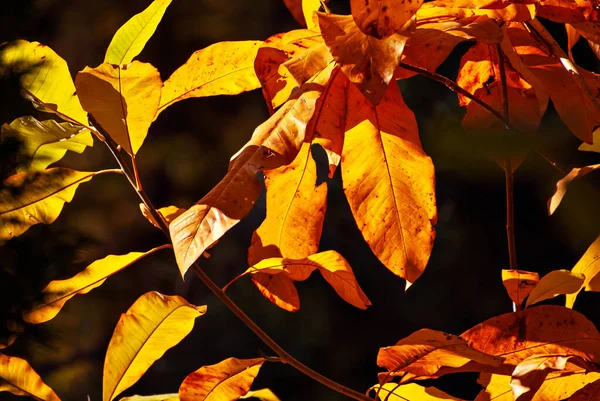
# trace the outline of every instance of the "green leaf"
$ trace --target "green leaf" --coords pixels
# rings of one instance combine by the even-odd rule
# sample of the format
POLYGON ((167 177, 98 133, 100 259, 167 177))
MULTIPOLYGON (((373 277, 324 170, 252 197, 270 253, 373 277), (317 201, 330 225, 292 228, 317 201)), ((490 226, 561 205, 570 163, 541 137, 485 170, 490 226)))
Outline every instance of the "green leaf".
POLYGON ((48 120, 41 122, 29 115, 15 120, 9 125, 4 123, 1 130, 3 138, 8 137, 14 138, 21 143, 21 152, 26 158, 24 165, 18 168, 18 172, 30 172, 43 170, 63 157, 68 150, 81 153, 89 146, 93 146, 93 138, 89 130, 71 123, 59 123, 53 120, 48 120))
POLYGON ((59 216, 65 202, 71 202, 77 188, 80 184, 88 181, 96 175, 108 172, 114 172, 118 170, 105 170, 97 172, 81 172, 65 168, 52 168, 41 172, 19 173, 10 177, 3 183, 0 192, 0 244, 27 231, 32 226, 39 223, 50 224, 59 216))
POLYGON ((32 101, 35 107, 42 111, 56 113, 65 119, 84 126, 88 126, 87 114, 83 109, 75 92, 75 87, 66 62, 49 47, 37 42, 30 42, 23 40, 19 40, 0 45, 0 78, 12 75, 19 75, 21 84, 25 97, 32 101))
POLYGON ((122 26, 118 30, 111 41, 107 50, 104 61, 108 63, 121 65, 130 63, 136 57, 141 53, 147 42, 154 33, 166 10, 173 0, 155 0, 145 10, 140 13, 135 15, 122 26))

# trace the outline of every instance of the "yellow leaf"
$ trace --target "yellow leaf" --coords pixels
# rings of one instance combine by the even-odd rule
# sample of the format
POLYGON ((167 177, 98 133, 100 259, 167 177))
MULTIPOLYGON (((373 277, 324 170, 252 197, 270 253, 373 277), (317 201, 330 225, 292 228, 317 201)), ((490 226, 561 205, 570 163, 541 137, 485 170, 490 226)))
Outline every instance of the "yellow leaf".
MULTIPOLYGON (((600 291, 600 288, 590 288, 591 281, 595 278, 599 276, 600 268, 600 235, 590 246, 571 271, 575 274, 582 274, 586 277, 582 286, 588 291, 600 291)), ((581 290, 578 291, 568 295, 567 293, 565 307, 572 308, 575 302, 577 296, 581 290)))
POLYGON ((0 392, 7 391, 19 396, 28 396, 37 400, 46 401, 60 401, 59 397, 55 394, 53 390, 44 383, 40 377, 26 361, 17 357, 11 357, 0 353, 0 392))
MULTIPOLYGON (((165 219, 168 224, 186 210, 175 206, 169 206, 158 209, 158 211, 165 219)), ((151 214, 145 204, 139 203, 140 209, 143 215, 151 224, 160 229, 159 225, 151 214)))
POLYGON ((539 282, 531 292, 526 303, 526 308, 541 301, 552 298, 558 295, 567 294, 572 294, 581 290, 585 280, 585 276, 579 273, 575 273, 567 270, 556 270, 550 272, 541 278, 539 282))
POLYGON ((385 38, 395 33, 403 27, 413 16, 423 3, 423 0, 410 1, 400 0, 352 0, 350 1, 353 18, 357 25, 363 33, 379 39, 385 38))
POLYGON ((245 359, 229 358, 219 363, 214 365, 202 367, 186 377, 179 390, 179 397, 181 401, 234 401, 247 394, 265 359, 263 358, 245 359))
POLYGON ((330 68, 318 74, 316 78, 307 83, 304 91, 299 98, 288 101, 264 123, 255 130, 251 139, 232 159, 227 175, 204 197, 170 224, 170 232, 178 265, 182 276, 206 249, 248 214, 260 194, 260 185, 255 173, 264 169, 273 169, 293 162, 305 139, 307 125, 313 115, 316 102, 324 85, 328 82, 331 72, 330 68))
POLYGON ((572 395, 569 399, 571 401, 592 401, 596 400, 600 391, 600 380, 598 380, 585 386, 572 395))
POLYGON ((158 250, 169 248, 171 245, 164 245, 145 252, 134 252, 124 255, 110 255, 91 264, 84 270, 71 278, 63 280, 55 280, 49 283, 42 291, 43 301, 34 305, 31 310, 23 313, 23 318, 26 322, 36 324, 43 323, 50 320, 56 316, 67 301, 76 295, 81 294, 85 294, 103 284, 106 279, 141 259, 146 256, 151 254, 158 250))
POLYGON ((382 386, 378 385, 373 386, 373 391, 378 391, 380 401, 439 401, 443 400, 452 401, 463 401, 460 399, 452 396, 434 387, 426 387, 413 383, 399 385, 395 383, 387 383, 382 386))
POLYGON ((440 19, 463 18, 475 16, 485 16, 495 19, 505 21, 518 21, 520 22, 532 20, 536 14, 536 5, 510 2, 500 2, 485 0, 437 0, 423 4, 416 13, 417 20, 424 20, 437 18, 440 19))
POLYGON ((178 395, 176 392, 171 394, 166 394, 154 395, 144 396, 136 395, 128 397, 121 398, 120 401, 179 401, 178 395))
POLYGON ((195 306, 178 296, 166 296, 156 292, 148 292, 140 297, 119 320, 109 344, 104 366, 103 385, 103 401, 110 401, 123 391, 136 383, 152 364, 161 357, 169 349, 180 342, 193 328, 194 320, 206 312, 206 306, 195 306))
POLYGON ((65 119, 84 126, 88 125, 87 113, 83 109, 75 92, 75 87, 66 62, 51 49, 47 46, 36 42, 30 42, 23 40, 14 41, 0 46, 0 77, 13 74, 20 75, 20 83, 28 98, 33 102, 35 106, 43 111, 55 113, 65 119))
POLYGON ((280 400, 270 389, 266 388, 254 391, 250 391, 245 395, 240 397, 240 399, 256 398, 262 401, 280 401, 280 400))
POLYGON ((135 155, 143 143, 158 107, 161 94, 162 83, 159 72, 150 64, 135 61, 128 65, 113 65, 105 63, 94 69, 87 67, 77 75, 76 80, 77 91, 84 109, 91 113, 108 132, 114 140, 130 154, 135 155))
POLYGON ((238 42, 222 42, 211 45, 204 49, 194 52, 187 62, 175 71, 164 84, 157 115, 173 103, 192 97, 202 97, 220 95, 234 95, 261 87, 254 71, 254 60, 262 41, 240 41, 238 42))
POLYGON ((128 64, 136 57, 140 54, 147 42, 154 33, 164 14, 167 8, 171 4, 171 0, 154 0, 144 11, 134 16, 119 28, 112 39, 106 52, 104 62, 117 65, 128 64))
POLYGON ((514 303, 519 306, 522 305, 523 300, 528 296, 539 281, 539 274, 535 272, 531 272, 519 270, 508 270, 502 269, 502 280, 509 296, 514 303))
POLYGON ((392 272, 412 283, 422 274, 432 251, 437 213, 435 198, 435 183, 433 163, 423 150, 419 138, 417 124, 413 113, 405 104, 396 83, 390 85, 380 105, 375 108, 352 84, 348 88, 348 103, 346 119, 346 130, 342 158, 342 179, 346 196, 359 229, 372 250, 381 262, 392 272))
POLYGON ((577 148, 581 151, 594 152, 600 153, 600 127, 595 129, 593 133, 593 144, 583 143, 577 148))
POLYGON ((0 244, 27 231, 31 226, 39 223, 50 224, 58 217, 65 203, 71 201, 78 186, 97 175, 109 172, 116 172, 112 170, 105 170, 97 172, 81 172, 65 168, 54 168, 38 172, 16 174, 8 178, 2 185, 0 192, 0 244))
POLYGON ((555 191, 551 198, 547 201, 548 213, 550 215, 552 215, 560 204, 562 200, 566 193, 568 185, 574 180, 583 177, 588 174, 600 168, 600 164, 596 164, 579 168, 574 168, 564 177, 557 182, 555 191))

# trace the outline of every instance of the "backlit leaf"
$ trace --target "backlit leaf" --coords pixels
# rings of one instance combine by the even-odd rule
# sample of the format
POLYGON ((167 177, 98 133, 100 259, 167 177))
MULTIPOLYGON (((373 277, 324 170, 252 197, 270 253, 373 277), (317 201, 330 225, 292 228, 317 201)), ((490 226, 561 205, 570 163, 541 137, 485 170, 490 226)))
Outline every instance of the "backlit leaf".
POLYGON ((523 300, 528 296, 539 281, 539 274, 535 272, 531 272, 519 270, 506 270, 502 269, 502 280, 509 296, 514 303, 519 306, 522 305, 523 300))
POLYGON ((161 94, 162 83, 159 72, 150 64, 135 61, 131 64, 121 66, 104 63, 94 69, 87 67, 77 75, 76 81, 77 91, 84 109, 91 113, 108 132, 114 140, 130 154, 135 155, 143 143, 158 107, 161 94))
MULTIPOLYGON (((158 209, 158 211, 164 218, 167 223, 169 223, 185 211, 186 210, 175 206, 169 206, 158 209)), ((151 224, 160 229, 159 224, 155 220, 148 209, 144 203, 140 203, 140 208, 143 215, 151 224)))
POLYGON ((43 323, 52 319, 58 314, 66 302, 76 295, 85 294, 103 284, 106 279, 136 262, 144 257, 153 253, 158 250, 168 248, 170 245, 165 245, 146 252, 133 252, 123 255, 110 255, 91 264, 84 270, 71 278, 63 280, 55 280, 51 282, 42 290, 43 300, 35 305, 28 311, 23 314, 23 318, 26 322, 36 324, 43 323))
POLYGON ((136 395, 128 397, 121 398, 120 401, 179 401, 178 394, 173 392, 172 394, 168 394, 154 395, 144 396, 136 395))
MULTIPOLYGON (((573 268, 572 272, 576 274, 581 274, 585 276, 585 279, 582 287, 589 291, 590 281, 596 277, 597 277, 600 272, 600 236, 589 247, 581 258, 573 268)), ((576 292, 566 295, 566 307, 572 308, 575 302, 577 296, 581 290, 581 289, 576 292)))
POLYGON ((359 30, 351 16, 335 15, 322 13, 318 13, 322 35, 331 54, 349 80, 355 84, 369 101, 376 105, 380 103, 399 63, 404 47, 408 38, 406 33, 396 33, 382 40, 364 34, 359 30))
POLYGON ((564 23, 569 23, 582 22, 587 20, 594 9, 593 2, 585 0, 546 0, 542 1, 536 2, 537 14, 541 17, 555 22, 564 23))
POLYGON ((557 182, 555 191, 551 198, 547 201, 548 213, 550 215, 552 215, 560 204, 562 200, 566 193, 569 184, 574 180, 583 177, 588 174, 600 168, 600 164, 596 164, 579 168, 574 168, 564 177, 557 182))
POLYGON ((229 358, 219 363, 209 366, 205 366, 187 376, 181 385, 179 392, 179 397, 181 401, 234 401, 247 394, 265 359, 263 358, 245 359, 229 358))
POLYGON ((19 168, 17 172, 31 172, 44 170, 51 164, 61 159, 68 150, 81 154, 89 146, 93 146, 93 139, 90 132, 82 127, 71 123, 58 123, 53 120, 39 121, 32 116, 18 118, 11 123, 2 125, 3 140, 7 137, 15 138, 21 144, 20 151, 26 159, 24 165, 19 168))
POLYGON ((261 401, 280 401, 280 400, 270 389, 266 388, 254 391, 250 391, 245 395, 240 397, 240 399, 244 399, 253 398, 259 399, 261 401))
MULTIPOLYGON (((313 19, 315 11, 318 11, 321 6, 320 0, 282 0, 292 15, 296 20, 299 24, 310 29, 316 28, 316 21, 313 19)), ((329 2, 326 0, 325 3, 329 2)))
POLYGON ((388 37, 399 30, 412 18, 423 2, 423 0, 408 1, 402 0, 351 0, 351 8, 353 17, 356 24, 363 33, 380 39, 388 37))
POLYGON ((43 111, 56 113, 62 117, 77 124, 87 126, 88 124, 87 114, 83 109, 75 92, 75 87, 66 62, 51 49, 47 46, 36 42, 30 42, 23 40, 14 41, 0 46, 0 77, 10 75, 19 75, 21 86, 29 99, 33 101, 35 106, 43 111))
POLYGON ((600 379, 594 382, 589 384, 582 388, 572 395, 569 399, 571 401, 590 401, 597 400, 600 395, 600 379))
POLYGON ((8 356, 0 353, 0 392, 7 391, 13 394, 23 396, 28 396, 37 400, 46 401, 60 401, 58 397, 51 388, 46 385, 40 377, 26 361, 20 358, 8 356))
POLYGON ((65 168, 52 168, 41 172, 19 173, 10 177, 3 183, 0 192, 0 244, 23 233, 33 225, 41 223, 50 224, 58 217, 65 203, 71 201, 78 186, 95 176, 107 172, 114 172, 114 170, 106 170, 98 172, 81 172, 65 168))
POLYGON ((305 138, 307 125, 314 113, 316 102, 324 85, 328 82, 331 72, 331 67, 318 75, 314 81, 307 83, 306 89, 299 98, 288 101, 264 123, 255 130, 251 139, 232 159, 227 175, 204 197, 170 224, 170 230, 177 262, 182 276, 207 248, 222 236, 251 210, 261 191, 256 173, 264 169, 273 169, 291 163, 299 151, 305 138))
POLYGON ((384 401, 440 401, 444 400, 451 401, 463 401, 460 399, 452 396, 434 387, 426 387, 413 383, 399 385, 395 383, 388 383, 381 385, 375 385, 372 390, 376 392, 379 391, 379 400, 384 401))
POLYGON ((194 52, 187 62, 176 70, 165 82, 157 114, 172 104, 188 98, 221 95, 234 95, 261 87, 254 71, 254 60, 262 41, 240 41, 238 42, 220 42, 194 52))
POLYGON ((144 11, 134 16, 119 28, 112 39, 106 52, 104 62, 117 65, 128 64, 141 53, 147 42, 154 33, 164 14, 167 8, 171 4, 171 0, 154 0, 144 11))
POLYGON ((593 144, 583 143, 577 148, 581 151, 594 152, 600 153, 600 128, 598 128, 594 131, 593 136, 593 144))
POLYGON ((379 107, 374 107, 352 84, 348 88, 348 100, 345 137, 341 164, 344 191, 359 229, 372 250, 379 259, 390 271, 412 283, 421 275, 424 270, 432 250, 437 216, 435 197, 435 183, 433 163, 423 150, 419 138, 417 124, 413 113, 405 104, 396 84, 391 84, 379 107))
POLYGON ((526 4, 509 1, 501 2, 486 0, 436 0, 423 4, 416 13, 417 20, 434 19, 443 20, 441 19, 464 18, 478 16, 484 16, 503 21, 528 21, 534 19, 536 14, 536 8, 534 4, 526 4))
POLYGON ((540 279, 540 280, 530 294, 526 303, 526 307, 530 306, 541 301, 552 298, 558 295, 577 293, 582 287, 585 280, 585 275, 578 273, 574 273, 567 270, 556 270, 550 272, 540 279))
POLYGON ((178 296, 166 296, 154 291, 142 295, 119 320, 109 344, 104 365, 103 384, 103 401, 111 401, 118 395, 138 381, 139 379, 155 361, 161 358, 166 351, 176 345, 192 330, 195 319, 206 312, 206 306, 195 306, 178 296))

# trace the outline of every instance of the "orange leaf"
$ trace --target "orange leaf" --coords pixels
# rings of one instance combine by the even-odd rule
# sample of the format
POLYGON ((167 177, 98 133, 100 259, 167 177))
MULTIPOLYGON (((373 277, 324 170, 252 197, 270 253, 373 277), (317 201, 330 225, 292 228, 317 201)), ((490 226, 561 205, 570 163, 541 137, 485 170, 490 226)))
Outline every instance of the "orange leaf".
POLYGON ((354 20, 359 28, 363 33, 379 39, 382 39, 390 36, 402 28, 413 16, 417 11, 423 2, 423 0, 408 1, 402 0, 351 0, 351 9, 354 20))
POLYGON ((571 23, 582 22, 592 18, 597 20, 597 15, 593 17, 594 11, 594 6, 592 1, 586 0, 542 0, 536 2, 537 16, 556 22, 563 23, 571 23))
POLYGON ((229 358, 215 365, 204 366, 187 376, 181 385, 179 391, 179 401, 234 401, 247 394, 265 359, 263 358, 245 359, 229 358))
POLYGON ((560 204, 562 200, 566 193, 568 185, 574 180, 582 177, 600 168, 600 164, 596 164, 579 168, 574 168, 564 177, 557 182, 555 192, 552 196, 547 202, 548 212, 549 215, 552 215, 560 204))
MULTIPOLYGON (((600 235, 590 246, 585 253, 573 268, 571 272, 578 274, 582 274, 585 276, 585 280, 582 287, 583 287, 588 291, 593 291, 590 287, 591 282, 594 278, 599 277, 598 273, 600 273, 600 235)), ((566 307, 572 308, 578 294, 581 290, 574 293, 566 295, 566 307)), ((599 288, 594 291, 596 291, 600 290, 599 288)))
POLYGON ((322 36, 334 59, 340 66, 345 75, 349 78, 374 105, 380 103, 399 63, 407 38, 404 34, 396 33, 382 40, 366 35, 359 30, 351 16, 334 15, 322 13, 318 13, 322 36))
POLYGON ((503 21, 528 21, 534 18, 536 13, 534 4, 524 4, 511 1, 491 0, 437 0, 423 4, 416 14, 417 20, 434 19, 442 19, 463 18, 475 16, 487 16, 491 18, 503 21))
POLYGON ((525 298, 527 297, 539 281, 539 274, 535 272, 531 272, 519 270, 506 270, 502 269, 502 280, 509 296, 516 305, 520 306, 525 298))
POLYGON ((391 84, 379 107, 374 107, 352 84, 348 88, 348 101, 345 140, 342 157, 342 177, 345 194, 348 200, 354 217, 367 243, 378 258, 390 271, 412 283, 421 275, 425 268, 431 252, 435 235, 434 226, 437 220, 434 168, 431 160, 422 149, 414 114, 405 104, 397 84, 391 84))

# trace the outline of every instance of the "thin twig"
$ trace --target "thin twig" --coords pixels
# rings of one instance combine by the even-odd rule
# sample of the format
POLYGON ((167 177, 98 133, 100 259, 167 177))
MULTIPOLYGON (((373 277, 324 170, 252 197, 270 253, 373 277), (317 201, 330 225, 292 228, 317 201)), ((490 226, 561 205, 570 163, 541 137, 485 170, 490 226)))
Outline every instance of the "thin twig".
MULTIPOLYGON (((231 300, 212 280, 195 262, 191 267, 196 275, 214 294, 223 303, 253 332, 270 348, 277 354, 281 362, 288 364, 307 376, 320 383, 342 394, 359 401, 373 401, 371 398, 332 380, 311 369, 293 357, 266 333, 231 300)), ((163 233, 170 241, 170 234, 167 222, 164 217, 153 205, 146 193, 141 189, 137 188, 133 171, 125 161, 115 142, 94 118, 90 114, 90 121, 107 139, 106 144, 117 161, 123 172, 127 177, 132 187, 142 202, 143 202, 163 233)))

